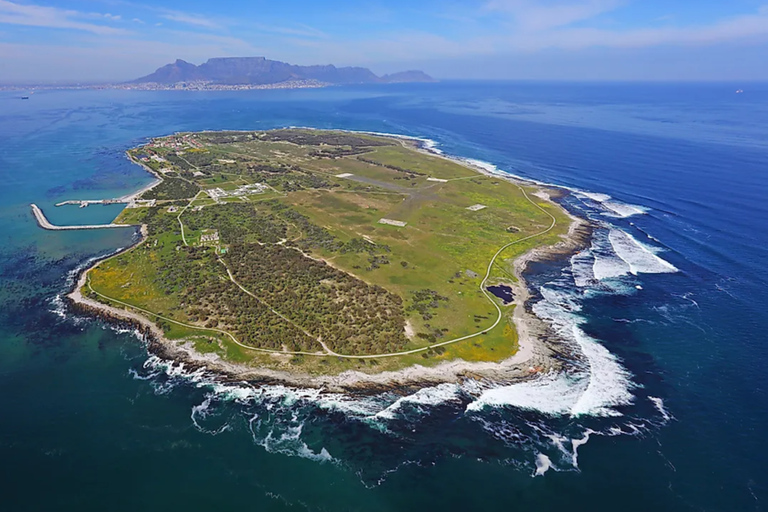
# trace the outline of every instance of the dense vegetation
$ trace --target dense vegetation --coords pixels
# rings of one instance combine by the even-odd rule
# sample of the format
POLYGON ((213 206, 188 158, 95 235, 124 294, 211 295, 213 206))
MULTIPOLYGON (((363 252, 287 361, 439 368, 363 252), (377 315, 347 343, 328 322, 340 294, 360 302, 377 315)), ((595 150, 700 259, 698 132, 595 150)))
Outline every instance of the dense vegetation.
POLYGON ((359 156, 358 155, 357 160, 370 164, 386 168, 414 176, 423 176, 424 173, 412 170, 395 165, 391 164, 387 164, 359 156))
POLYGON ((184 222, 191 230, 215 229, 219 232, 221 239, 228 243, 233 242, 257 242, 274 244, 287 237, 287 224, 268 208, 256 208, 253 204, 241 203, 226 203, 205 208, 199 211, 188 212, 184 214, 184 222))
POLYGON ((273 141, 281 141, 290 142, 298 145, 321 146, 319 145, 338 146, 348 146, 352 148, 384 146, 393 145, 390 141, 340 132, 296 130, 292 129, 269 131, 262 135, 262 140, 273 141))
MULTIPOLYGON (((225 278, 224 268, 211 248, 179 245, 171 250, 163 250, 162 245, 146 244, 140 249, 156 269, 155 282, 161 294, 177 296, 187 309, 190 320, 204 326, 229 330, 245 343, 264 348, 315 351, 320 349, 317 337, 337 352, 353 354, 398 350, 405 344, 403 306, 400 297, 308 257, 297 249, 277 244, 286 239, 288 220, 303 232, 297 245, 305 249, 324 247, 339 251, 387 251, 388 247, 378 247, 359 238, 343 243, 324 229, 313 224, 304 216, 274 200, 257 206, 245 203, 220 204, 184 214, 184 222, 189 230, 216 229, 228 247, 225 260, 239 282, 259 299, 250 296, 225 278)), ((178 231, 178 222, 159 207, 146 209, 144 220, 153 235, 178 231)))
POLYGON ((223 267, 212 250, 201 247, 180 246, 174 251, 163 251, 155 246, 145 244, 139 251, 145 252, 147 259, 156 262, 157 274, 154 282, 165 295, 175 295, 184 306, 190 321, 205 327, 223 329, 234 334, 241 342, 257 347, 279 350, 287 349, 293 351, 316 351, 321 348, 313 338, 308 336, 297 326, 287 322, 262 302, 244 292, 229 280, 223 278, 223 267))
POLYGON ((199 186, 187 180, 180 178, 165 178, 162 182, 145 193, 141 198, 145 199, 170 200, 189 198, 194 197, 200 190, 199 186))
POLYGON ((403 329, 404 321, 402 299, 378 286, 373 286, 344 272, 337 270, 323 262, 307 258, 296 250, 277 245, 237 244, 230 247, 225 260, 239 282, 297 325, 312 334, 318 336, 334 351, 351 354, 391 352, 402 348, 406 342, 403 329))

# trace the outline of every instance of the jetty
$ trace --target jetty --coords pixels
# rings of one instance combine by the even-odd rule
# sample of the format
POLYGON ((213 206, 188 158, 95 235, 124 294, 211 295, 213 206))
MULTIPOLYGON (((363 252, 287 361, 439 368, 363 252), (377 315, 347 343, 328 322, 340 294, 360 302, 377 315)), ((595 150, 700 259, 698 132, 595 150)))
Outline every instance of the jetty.
POLYGON ((47 230, 73 230, 96 229, 117 228, 136 227, 129 224, 115 224, 83 225, 59 226, 51 224, 45 216, 42 210, 34 203, 31 205, 32 211, 40 227, 47 230))
POLYGON ((124 198, 118 198, 116 199, 90 200, 69 200, 61 202, 54 204, 58 207, 68 205, 79 205, 82 209, 82 207, 86 207, 91 204, 100 204, 104 205, 117 204, 125 204, 129 202, 129 200, 124 198))

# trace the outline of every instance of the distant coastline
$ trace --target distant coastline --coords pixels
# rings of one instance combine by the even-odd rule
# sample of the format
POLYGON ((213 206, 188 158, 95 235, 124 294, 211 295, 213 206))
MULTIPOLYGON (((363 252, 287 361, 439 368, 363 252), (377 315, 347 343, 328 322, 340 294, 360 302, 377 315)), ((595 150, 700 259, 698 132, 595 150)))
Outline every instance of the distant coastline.
POLYGON ((159 83, 155 82, 139 83, 93 84, 53 84, 31 85, 0 85, 0 91, 34 91, 57 90, 119 90, 142 91, 235 91, 289 89, 313 89, 329 87, 336 84, 321 82, 314 80, 292 80, 288 81, 270 84, 242 84, 236 85, 220 84, 207 81, 199 81, 168 83, 159 83))
POLYGON ((180 59, 159 68, 151 74, 127 82, 72 84, 0 84, 0 91, 5 90, 25 91, 65 89, 110 90, 136 90, 147 91, 170 90, 205 91, 230 91, 284 89, 310 89, 341 85, 416 83, 428 83, 438 81, 421 70, 408 70, 380 76, 363 67, 337 67, 331 64, 323 65, 296 65, 260 57, 224 57, 212 58, 198 66, 180 59))

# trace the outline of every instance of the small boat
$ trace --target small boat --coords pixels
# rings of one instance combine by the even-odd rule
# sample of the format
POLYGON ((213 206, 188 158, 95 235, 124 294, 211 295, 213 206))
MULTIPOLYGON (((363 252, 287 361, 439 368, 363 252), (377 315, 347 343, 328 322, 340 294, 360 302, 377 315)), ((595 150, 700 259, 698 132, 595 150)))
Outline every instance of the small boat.
POLYGON ((736 94, 740 94, 744 92, 743 89, 738 89, 736 92, 736 94))
POLYGON ((22 96, 21 99, 24 100, 28 100, 29 98, 29 96, 22 96))

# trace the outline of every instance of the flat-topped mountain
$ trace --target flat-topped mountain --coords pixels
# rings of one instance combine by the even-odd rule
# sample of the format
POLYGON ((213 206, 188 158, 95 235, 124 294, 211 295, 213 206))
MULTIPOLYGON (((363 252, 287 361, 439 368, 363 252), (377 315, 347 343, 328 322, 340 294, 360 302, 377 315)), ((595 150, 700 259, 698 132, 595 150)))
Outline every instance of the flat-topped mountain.
POLYGON ((435 82, 436 80, 422 71, 418 70, 410 70, 381 76, 382 81, 389 83, 423 82, 435 82))
POLYGON ((436 80, 421 71, 407 71, 379 77, 365 67, 337 67, 333 65, 323 65, 301 66, 267 59, 263 57, 233 57, 231 58, 213 58, 198 66, 179 59, 173 63, 163 66, 151 74, 137 79, 133 83, 154 83, 167 84, 183 82, 203 81, 226 85, 265 85, 291 81, 310 80, 333 84, 416 82, 431 82, 436 80))

